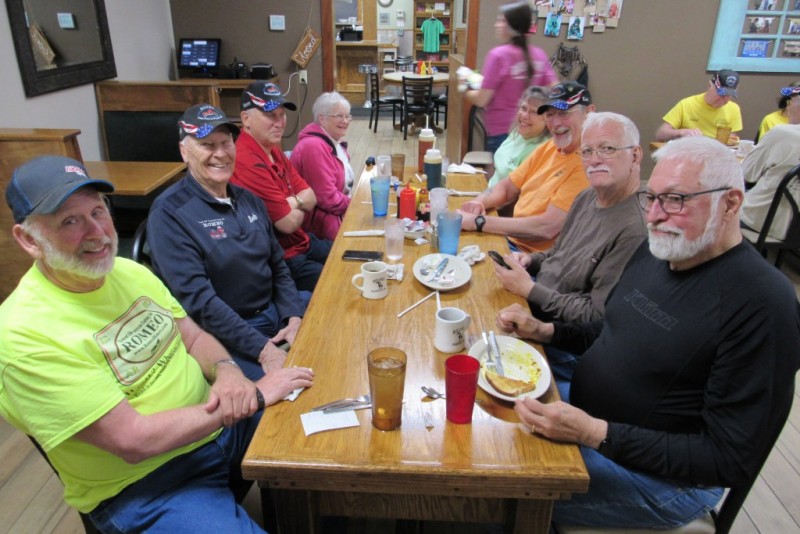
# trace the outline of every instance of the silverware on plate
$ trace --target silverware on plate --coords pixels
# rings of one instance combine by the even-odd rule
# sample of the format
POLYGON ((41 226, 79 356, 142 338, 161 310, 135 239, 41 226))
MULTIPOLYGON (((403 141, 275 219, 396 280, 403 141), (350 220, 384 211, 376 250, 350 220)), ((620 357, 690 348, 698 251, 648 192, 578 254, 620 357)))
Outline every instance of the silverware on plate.
POLYGON ((503 376, 505 375, 503 366, 502 361, 502 356, 494 331, 489 331, 489 340, 495 353, 496 358, 495 361, 495 371, 498 375, 503 376))

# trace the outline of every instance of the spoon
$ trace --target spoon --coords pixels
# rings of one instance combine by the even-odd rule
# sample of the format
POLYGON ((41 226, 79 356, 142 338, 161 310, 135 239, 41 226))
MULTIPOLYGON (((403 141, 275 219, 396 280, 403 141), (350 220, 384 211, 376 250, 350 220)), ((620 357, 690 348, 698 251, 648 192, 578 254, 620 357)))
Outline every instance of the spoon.
POLYGON ((425 386, 422 386, 421 388, 425 394, 429 397, 433 399, 444 399, 445 395, 439 392, 433 388, 425 386))

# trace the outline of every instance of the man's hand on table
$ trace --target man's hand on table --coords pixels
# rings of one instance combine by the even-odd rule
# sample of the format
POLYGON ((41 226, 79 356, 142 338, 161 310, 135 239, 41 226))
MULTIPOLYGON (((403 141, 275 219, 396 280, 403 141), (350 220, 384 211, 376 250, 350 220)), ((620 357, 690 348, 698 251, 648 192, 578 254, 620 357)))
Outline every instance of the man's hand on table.
POLYGON ((279 344, 283 341, 287 341, 289 344, 293 344, 301 323, 301 317, 290 317, 287 326, 282 329, 274 336, 270 339, 275 345, 279 344))
POLYGON ((301 387, 312 387, 314 374, 312 370, 304 367, 292 367, 290 368, 282 368, 268 372, 264 377, 255 382, 256 387, 261 391, 265 401, 265 405, 269 406, 278 402, 294 390, 301 387))
POLYGON ((231 365, 218 365, 216 371, 216 378, 211 387, 206 409, 210 413, 219 410, 223 425, 229 427, 241 420, 252 415, 256 412, 258 405, 255 389, 252 382, 246 378, 238 367, 231 365))
POLYGON ((287 355, 287 353, 277 347, 273 341, 276 338, 272 338, 266 343, 259 356, 258 359, 266 375, 273 371, 283 368, 287 355))
POLYGON ((554 329, 552 323, 545 323, 533 317, 527 307, 524 307, 519 304, 514 304, 501 310, 496 317, 496 324, 501 331, 505 333, 516 333, 519 337, 543 343, 547 343, 552 340, 554 329))
POLYGON ((475 216, 483 214, 485 215, 486 211, 484 206, 482 202, 476 198, 477 199, 470 200, 463 203, 458 211, 462 213, 462 215, 466 213, 471 214, 475 216))
POLYGON ((511 271, 493 262, 495 273, 500 280, 504 288, 508 291, 524 298, 528 296, 535 284, 531 278, 525 267, 518 259, 521 257, 527 260, 527 264, 530 265, 530 256, 523 253, 507 254, 504 258, 506 262, 511 268, 511 271))
POLYGON ((596 449, 607 436, 608 426, 606 421, 592 417, 582 410, 562 401, 545 404, 535 399, 529 398, 515 400, 515 410, 522 422, 530 427, 532 433, 539 434, 554 440, 575 443, 596 449))

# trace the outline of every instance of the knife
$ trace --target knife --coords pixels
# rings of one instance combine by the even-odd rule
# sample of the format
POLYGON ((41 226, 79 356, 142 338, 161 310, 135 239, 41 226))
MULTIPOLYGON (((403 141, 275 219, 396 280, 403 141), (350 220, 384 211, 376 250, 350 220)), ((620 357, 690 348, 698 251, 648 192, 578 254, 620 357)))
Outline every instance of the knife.
POLYGON ((343 411, 358 410, 369 408, 372 406, 371 402, 363 402, 359 403, 353 403, 340 405, 327 408, 321 411, 325 414, 343 412, 343 411))
POLYGON ((329 403, 312 408, 311 411, 322 411, 327 409, 344 405, 348 405, 353 403, 355 399, 343 399, 335 401, 329 403))
POLYGON ((449 258, 444 258, 439 265, 434 273, 433 277, 428 282, 436 282, 441 276, 449 261, 449 258))
POLYGON ((502 361, 501 353, 494 331, 490 331, 489 336, 490 342, 495 353, 496 357, 495 359, 496 373, 501 376, 505 376, 502 361))

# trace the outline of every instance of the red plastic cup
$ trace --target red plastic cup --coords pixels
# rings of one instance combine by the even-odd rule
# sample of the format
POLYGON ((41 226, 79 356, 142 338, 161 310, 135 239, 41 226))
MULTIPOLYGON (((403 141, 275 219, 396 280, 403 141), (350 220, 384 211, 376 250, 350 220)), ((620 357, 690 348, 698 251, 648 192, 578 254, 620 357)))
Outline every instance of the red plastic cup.
POLYGON ((445 361, 446 374, 445 378, 446 398, 446 417, 451 422, 459 424, 471 423, 477 388, 478 376, 480 368, 480 362, 471 356, 463 354, 459 354, 450 357, 445 361))

